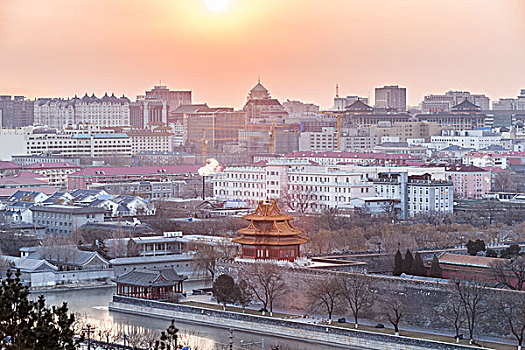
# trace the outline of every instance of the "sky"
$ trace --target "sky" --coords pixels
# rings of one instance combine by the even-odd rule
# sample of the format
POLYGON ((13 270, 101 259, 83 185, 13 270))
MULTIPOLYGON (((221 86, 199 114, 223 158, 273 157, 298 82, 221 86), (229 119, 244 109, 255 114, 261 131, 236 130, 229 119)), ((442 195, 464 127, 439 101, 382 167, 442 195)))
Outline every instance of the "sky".
POLYGON ((174 90, 192 89, 194 103, 206 102, 211 106, 242 107, 249 91, 256 83, 259 76, 272 95, 280 100, 295 99, 328 107, 332 105, 336 83, 341 95, 373 96, 374 87, 393 84, 406 87, 408 103, 416 106, 426 94, 458 90, 487 94, 493 100, 503 97, 515 97, 525 85, 525 0, 150 0, 0 0, 0 94, 23 95, 30 97, 71 97, 75 95, 113 93, 132 98, 161 83, 174 90), (221 10, 215 7, 226 1, 226 7, 221 10))

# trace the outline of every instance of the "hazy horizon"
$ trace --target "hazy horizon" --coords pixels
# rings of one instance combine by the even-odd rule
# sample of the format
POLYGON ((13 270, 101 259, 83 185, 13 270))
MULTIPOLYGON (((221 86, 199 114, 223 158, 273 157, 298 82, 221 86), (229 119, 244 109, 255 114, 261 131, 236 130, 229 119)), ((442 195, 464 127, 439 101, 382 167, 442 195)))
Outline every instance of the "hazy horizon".
POLYGON ((335 83, 339 84, 340 96, 357 95, 373 97, 374 87, 392 84, 407 87, 407 104, 416 105, 427 94, 458 90, 487 94, 493 101, 505 97, 515 97, 525 85, 525 2, 520 0, 404 0, 396 1, 336 0, 321 2, 310 0, 279 1, 275 0, 231 0, 223 11, 213 11, 204 0, 188 1, 151 1, 51 0, 47 1, 5 0, 0 5, 0 94, 23 95, 30 97, 71 97, 75 95, 113 93, 133 98, 161 82, 174 90, 192 89, 194 102, 205 102, 209 105, 241 107, 258 76, 274 97, 281 99, 296 99, 329 107, 335 94, 335 83))

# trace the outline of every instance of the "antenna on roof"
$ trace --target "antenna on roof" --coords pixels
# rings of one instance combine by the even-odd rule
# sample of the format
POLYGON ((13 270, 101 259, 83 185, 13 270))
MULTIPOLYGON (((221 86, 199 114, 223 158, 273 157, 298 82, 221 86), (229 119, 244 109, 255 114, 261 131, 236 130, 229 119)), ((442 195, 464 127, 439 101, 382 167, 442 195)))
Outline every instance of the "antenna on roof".
POLYGON ((260 74, 258 74, 258 84, 260 84, 260 74))
POLYGON ((340 97, 339 96, 338 90, 339 91, 338 85, 336 82, 336 98, 340 97))

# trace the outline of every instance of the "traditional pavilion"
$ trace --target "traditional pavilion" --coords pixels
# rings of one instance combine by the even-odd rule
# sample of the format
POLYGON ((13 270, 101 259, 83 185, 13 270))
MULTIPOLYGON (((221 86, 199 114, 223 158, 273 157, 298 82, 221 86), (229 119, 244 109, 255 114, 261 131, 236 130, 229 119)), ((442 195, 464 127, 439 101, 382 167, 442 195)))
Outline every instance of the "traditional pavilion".
POLYGON ((309 240, 301 236, 302 230, 292 226, 290 222, 294 218, 281 213, 274 199, 270 203, 267 199, 266 201, 260 201, 254 212, 242 218, 250 222, 249 226, 238 231, 241 236, 233 239, 232 241, 241 245, 241 258, 281 260, 293 261, 300 256, 300 245, 305 243, 309 240))
POLYGON ((176 295, 183 292, 183 282, 184 278, 176 273, 173 269, 168 269, 157 271, 140 268, 135 268, 130 271, 116 278, 117 288, 117 295, 156 300, 169 300, 176 299, 176 295))

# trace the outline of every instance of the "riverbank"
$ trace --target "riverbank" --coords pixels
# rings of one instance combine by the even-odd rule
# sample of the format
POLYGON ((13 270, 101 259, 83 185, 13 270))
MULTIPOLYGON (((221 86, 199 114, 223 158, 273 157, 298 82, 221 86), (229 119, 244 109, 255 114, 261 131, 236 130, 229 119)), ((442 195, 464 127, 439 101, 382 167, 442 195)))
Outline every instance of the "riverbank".
POLYGON ((308 324, 295 321, 219 310, 209 309, 200 307, 118 296, 114 296, 109 305, 109 310, 130 314, 168 319, 172 319, 217 327, 270 335, 283 338, 296 339, 329 346, 350 349, 422 350, 427 349, 452 350, 463 350, 482 349, 475 346, 463 345, 385 334, 334 326, 308 324))

